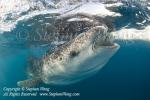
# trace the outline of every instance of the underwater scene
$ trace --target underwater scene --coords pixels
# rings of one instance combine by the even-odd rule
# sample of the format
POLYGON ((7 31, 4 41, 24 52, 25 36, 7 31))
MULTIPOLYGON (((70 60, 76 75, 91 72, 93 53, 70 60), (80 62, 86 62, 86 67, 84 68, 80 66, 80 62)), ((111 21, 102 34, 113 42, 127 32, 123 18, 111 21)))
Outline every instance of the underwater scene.
POLYGON ((34 99, 39 100, 115 100, 150 100, 150 0, 0 0, 0 79, 0 100, 30 100, 34 99))

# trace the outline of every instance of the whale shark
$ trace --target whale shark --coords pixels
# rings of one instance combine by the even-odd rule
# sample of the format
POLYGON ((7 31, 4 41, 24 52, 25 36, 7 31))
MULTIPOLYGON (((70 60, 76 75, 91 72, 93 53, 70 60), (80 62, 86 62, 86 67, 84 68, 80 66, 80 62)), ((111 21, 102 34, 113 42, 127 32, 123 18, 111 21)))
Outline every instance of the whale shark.
POLYGON ((42 83, 53 85, 66 85, 78 82, 91 76, 99 71, 109 60, 118 50, 120 46, 116 43, 115 44, 112 38, 112 36, 108 32, 113 30, 111 29, 110 31, 110 25, 107 23, 103 23, 102 21, 98 21, 93 18, 94 17, 85 16, 78 14, 79 15, 74 15, 70 17, 64 17, 62 21, 63 23, 70 22, 74 23, 79 22, 81 23, 79 24, 74 24, 75 29, 76 28, 78 27, 78 31, 76 33, 76 30, 70 28, 74 26, 69 26, 71 25, 64 26, 62 23, 61 27, 67 27, 67 29, 71 29, 69 30, 69 33, 68 30, 61 30, 62 35, 69 35, 73 34, 78 33, 75 37, 61 45, 56 49, 52 52, 48 50, 43 56, 41 59, 32 59, 31 62, 31 66, 28 67, 28 74, 30 77, 29 79, 17 82, 18 87, 34 87, 42 83), (65 34, 65 31, 68 32, 68 34, 65 34), (86 30, 82 31, 82 30, 86 28, 86 30))

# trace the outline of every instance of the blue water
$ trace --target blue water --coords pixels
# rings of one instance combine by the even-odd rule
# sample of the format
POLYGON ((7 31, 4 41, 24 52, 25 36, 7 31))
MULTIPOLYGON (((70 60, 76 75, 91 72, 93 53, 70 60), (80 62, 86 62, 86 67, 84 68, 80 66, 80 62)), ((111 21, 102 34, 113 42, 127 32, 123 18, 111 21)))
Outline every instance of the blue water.
MULTIPOLYGON (((65 97, 54 97, 56 98, 50 97, 14 97, 16 98, 10 97, 6 97, 0 96, 0 100, 24 100, 28 99, 30 100, 34 99, 39 100, 43 99, 46 100, 50 100, 54 99, 59 100, 110 100, 150 100, 150 44, 149 42, 139 41, 115 41, 121 46, 119 50, 111 59, 102 70, 101 70, 95 75, 89 78, 77 83, 65 86, 55 86, 42 84, 41 86, 48 87, 50 87, 51 91, 56 92, 76 92, 80 93, 80 97, 71 97, 73 98, 65 97)), ((20 80, 23 80, 27 78, 26 72, 26 68, 28 65, 28 59, 30 56, 34 56, 38 57, 42 55, 48 48, 51 48, 48 46, 29 46, 28 43, 24 43, 24 41, 19 41, 20 45, 12 43, 7 44, 3 45, 1 43, 0 48, 0 71, 1 69, 0 76, 0 87, 1 87, 0 91, 1 95, 3 93, 2 88, 6 86, 9 87, 17 87, 16 82, 20 80)), ((126 16, 123 18, 119 18, 123 21, 119 23, 117 23, 119 19, 116 20, 115 24, 117 29, 122 29, 120 28, 124 26, 131 22, 132 22, 131 26, 128 28, 130 28, 136 25, 135 24, 132 20, 128 20, 129 16, 129 14, 127 18, 127 12, 122 12, 122 8, 120 11, 126 16)), ((15 33, 15 30, 3 36, 6 38, 7 37, 13 37, 13 38, 7 40, 11 41, 15 40, 14 36, 9 34, 11 34, 15 33)), ((19 30, 19 25, 23 25, 19 23, 16 29, 19 30)), ((134 17, 134 13, 132 16, 130 13, 130 17, 134 17)), ((135 27, 139 29, 139 26, 135 27)), ((148 24, 149 23, 145 24, 147 26, 148 24)), ((29 30, 31 29, 26 29, 29 30)))
MULTIPOLYGON (((138 41, 135 43, 129 44, 118 42, 121 46, 120 50, 113 57, 109 62, 103 69, 99 71, 99 73, 88 79, 82 81, 78 83, 66 86, 55 86, 43 85, 46 87, 50 87, 52 91, 61 92, 65 91, 68 92, 78 92, 82 95, 78 97, 74 97, 71 99, 85 100, 83 99, 89 100, 93 100, 91 99, 98 100, 149 100, 150 98, 150 94, 149 96, 150 90, 150 72, 149 74, 150 68, 150 44, 146 42, 138 41)), ((2 51, 0 59, 1 66, 2 70, 1 70, 4 76, 4 78, 1 82, 1 87, 5 86, 10 87, 16 87, 16 82, 25 78, 25 69, 27 61, 28 54, 29 52, 28 50, 24 48, 20 48, 17 50, 10 48, 6 48, 2 51)), ((54 98, 57 100, 61 99, 62 100, 68 100, 68 97, 58 97, 54 98)), ((2 99, 0 100, 12 100, 12 98, 10 97, 1 97, 2 99)), ((17 97, 14 99, 22 100, 26 100, 27 97, 17 97)), ((39 100, 43 97, 33 97, 39 100)), ((53 97, 44 97, 48 99, 53 97)))

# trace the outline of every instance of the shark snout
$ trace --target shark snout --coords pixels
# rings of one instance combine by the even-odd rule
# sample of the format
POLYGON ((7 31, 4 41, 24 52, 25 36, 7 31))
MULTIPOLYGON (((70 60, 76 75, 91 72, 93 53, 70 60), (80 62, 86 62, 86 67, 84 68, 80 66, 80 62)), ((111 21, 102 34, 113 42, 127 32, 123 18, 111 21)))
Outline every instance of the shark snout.
POLYGON ((108 31, 108 30, 107 26, 97 26, 93 28, 95 31, 94 39, 93 39, 95 47, 101 47, 99 46, 108 47, 114 47, 112 46, 116 47, 115 46, 113 42, 113 38, 112 36, 108 31))

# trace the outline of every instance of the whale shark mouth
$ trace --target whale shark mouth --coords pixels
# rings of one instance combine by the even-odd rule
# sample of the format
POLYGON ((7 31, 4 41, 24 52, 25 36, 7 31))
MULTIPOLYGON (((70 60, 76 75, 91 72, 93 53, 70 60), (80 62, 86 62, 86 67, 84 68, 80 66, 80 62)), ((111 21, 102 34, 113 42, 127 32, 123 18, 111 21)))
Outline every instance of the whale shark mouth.
POLYGON ((98 44, 98 45, 94 43, 93 48, 93 50, 99 48, 99 47, 104 48, 113 49, 118 47, 118 44, 113 42, 105 42, 107 43, 102 43, 98 44))
POLYGON ((112 45, 101 46, 102 48, 111 49, 115 49, 119 47, 120 46, 116 43, 112 43, 112 45))
POLYGON ((105 26, 97 26, 94 28, 96 31, 96 35, 93 42, 94 46, 94 48, 105 47, 114 47, 115 45, 114 41, 113 40, 113 35, 112 34, 108 32, 108 28, 105 26))
POLYGON ((95 43, 97 42, 94 43, 92 48, 94 49, 92 50, 95 50, 99 48, 113 49, 117 48, 118 46, 118 44, 114 42, 108 41, 104 41, 100 43, 95 43))

